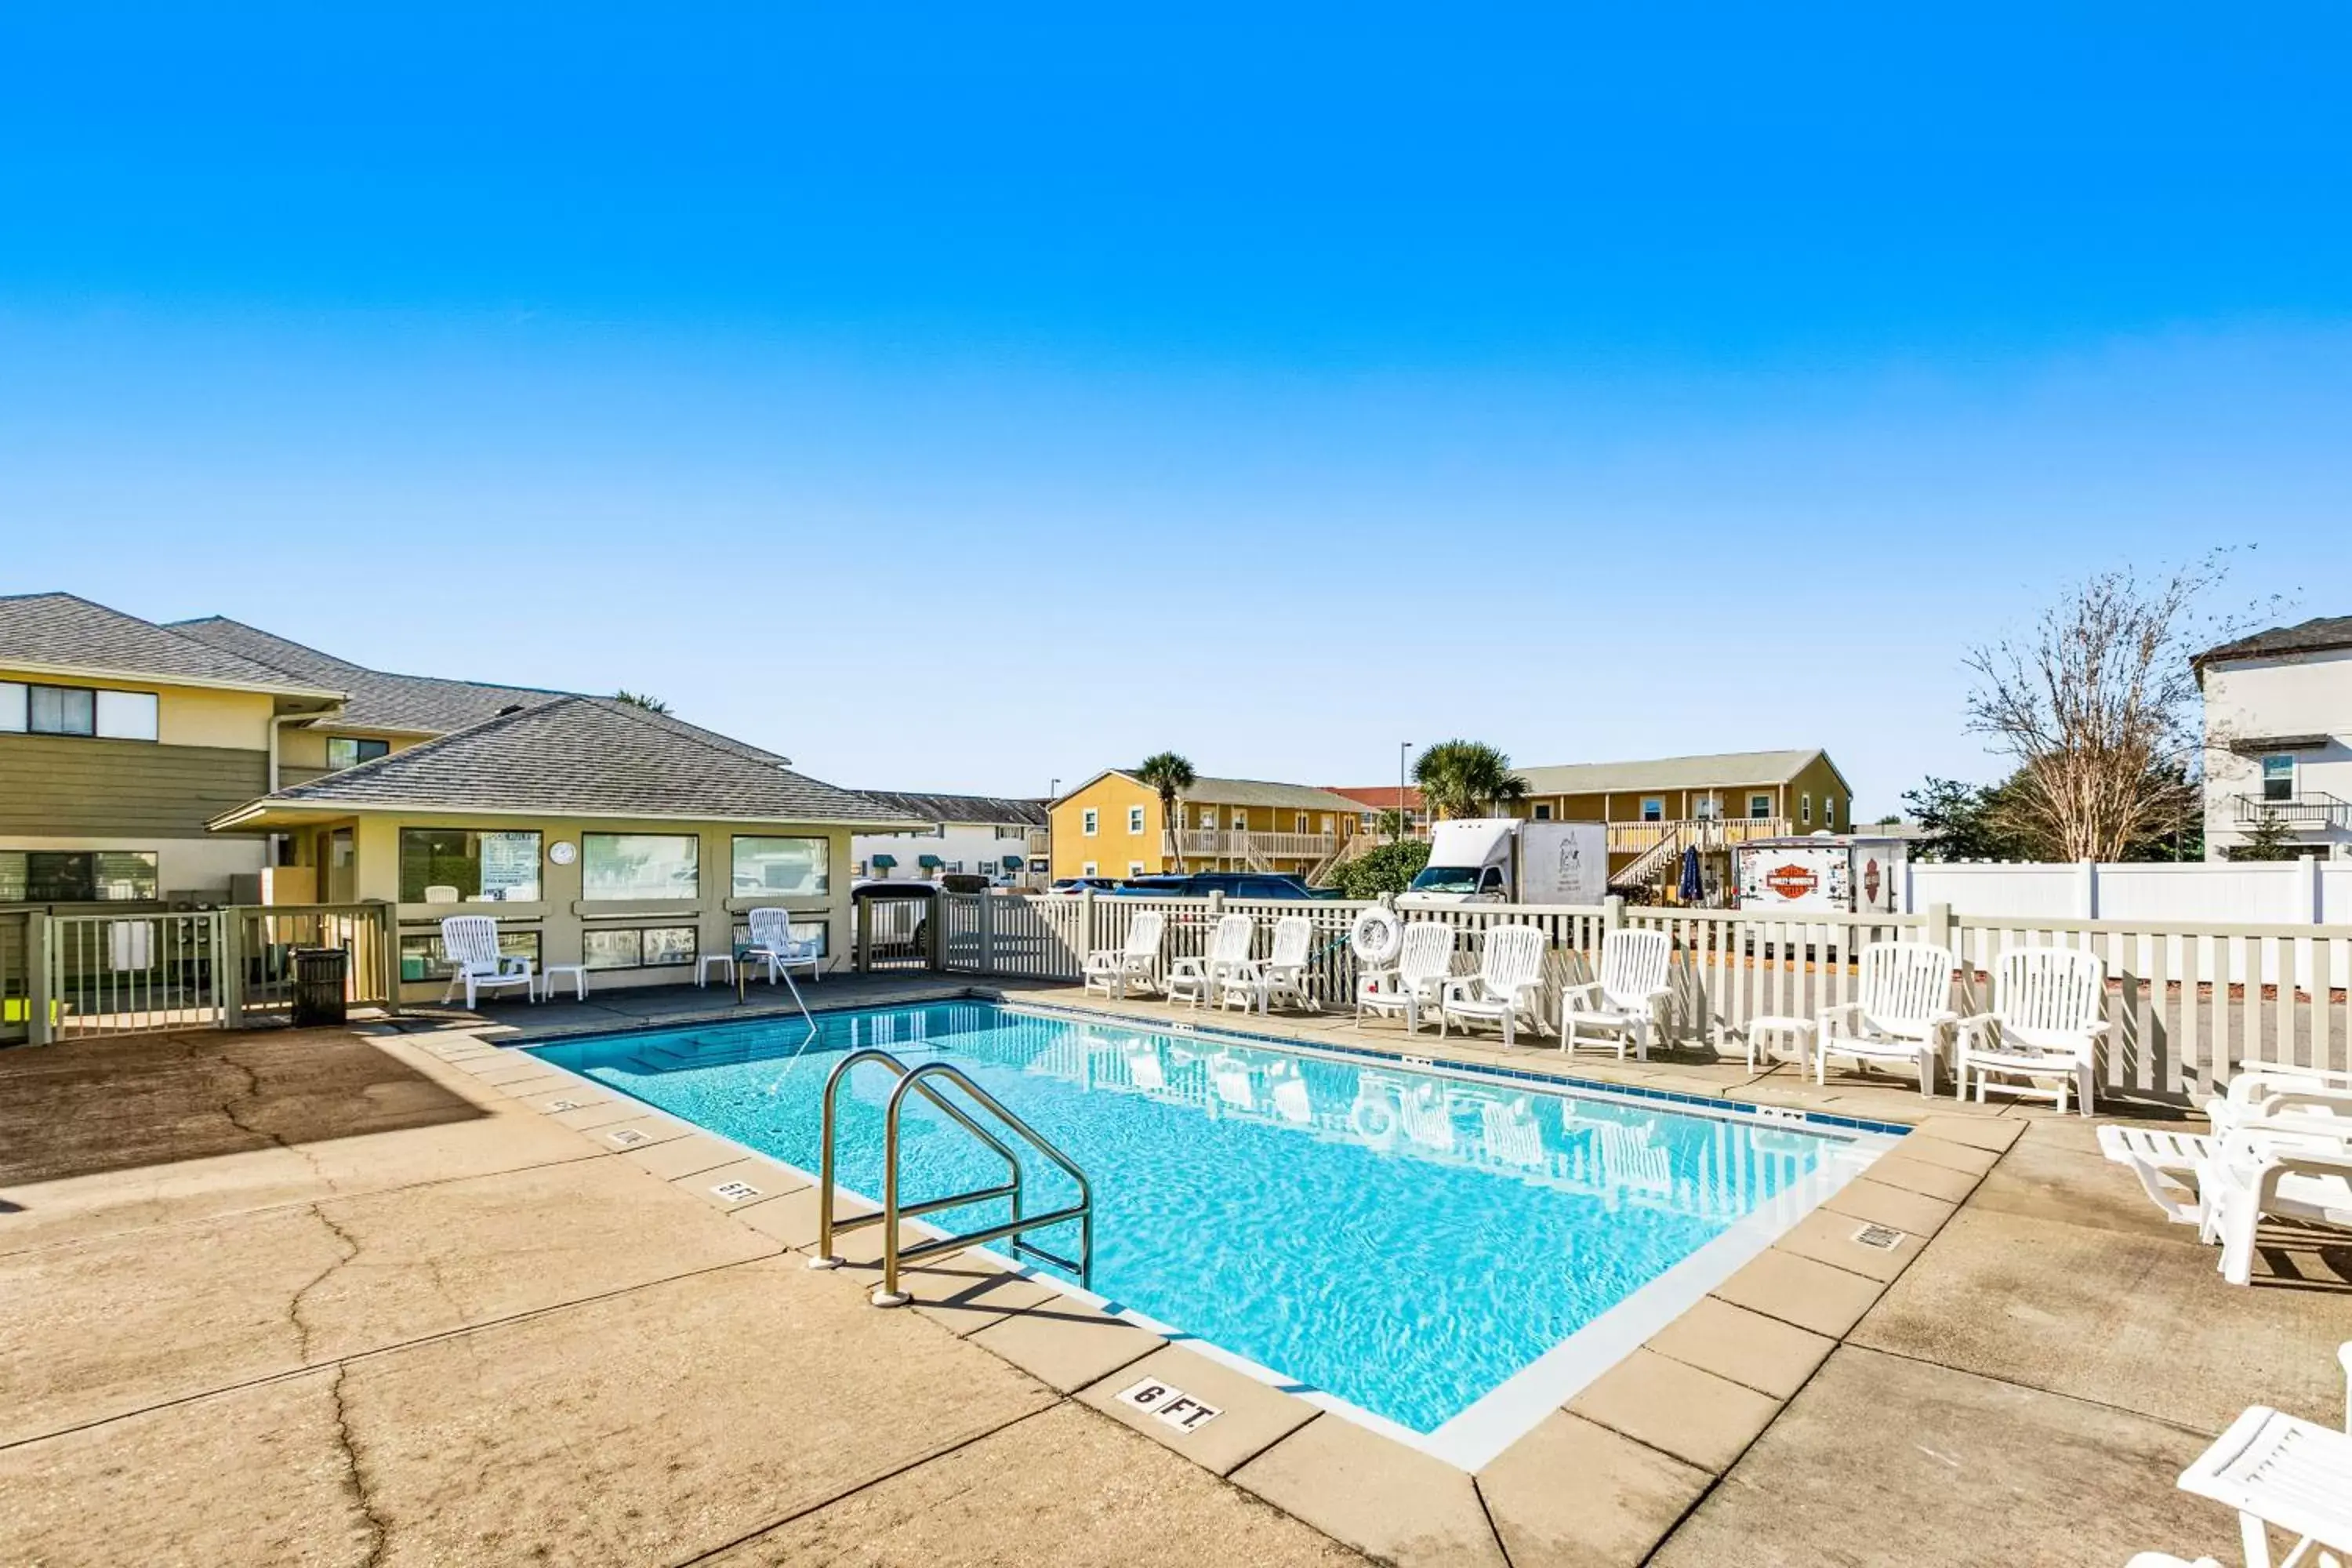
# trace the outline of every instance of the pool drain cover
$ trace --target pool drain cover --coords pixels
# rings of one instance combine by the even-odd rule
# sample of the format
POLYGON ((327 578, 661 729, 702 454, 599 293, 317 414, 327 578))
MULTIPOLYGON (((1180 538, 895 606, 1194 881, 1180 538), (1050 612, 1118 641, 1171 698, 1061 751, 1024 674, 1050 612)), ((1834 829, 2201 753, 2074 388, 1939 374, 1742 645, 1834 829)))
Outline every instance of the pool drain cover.
POLYGON ((1852 1239, 1862 1245, 1882 1250, 1894 1250, 1906 1238, 1906 1233, 1891 1227, 1876 1225, 1865 1225, 1853 1233, 1852 1239))

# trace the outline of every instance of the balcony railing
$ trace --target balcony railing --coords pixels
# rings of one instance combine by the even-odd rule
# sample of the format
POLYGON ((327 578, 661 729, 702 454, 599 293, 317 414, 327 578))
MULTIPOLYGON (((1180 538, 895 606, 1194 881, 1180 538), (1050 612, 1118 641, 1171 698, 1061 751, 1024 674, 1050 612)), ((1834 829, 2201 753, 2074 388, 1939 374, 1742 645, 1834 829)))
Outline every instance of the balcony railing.
POLYGON ((2352 804, 2327 792, 2305 792, 2284 799, 2272 799, 2258 795, 2242 794, 2234 796, 2236 824, 2242 827, 2252 826, 2266 819, 2274 819, 2291 829, 2308 831, 2352 827, 2352 804))
POLYGON ((1251 858, 1318 860, 1335 852, 1339 842, 1336 835, 1195 829, 1183 829, 1179 835, 1181 852, 1187 857, 1245 858, 1251 858))
POLYGON ((1609 823, 1609 851, 1613 854, 1641 854, 1670 836, 1676 837, 1679 843, 1710 850, 1759 838, 1785 837, 1796 830, 1786 817, 1734 817, 1609 823))

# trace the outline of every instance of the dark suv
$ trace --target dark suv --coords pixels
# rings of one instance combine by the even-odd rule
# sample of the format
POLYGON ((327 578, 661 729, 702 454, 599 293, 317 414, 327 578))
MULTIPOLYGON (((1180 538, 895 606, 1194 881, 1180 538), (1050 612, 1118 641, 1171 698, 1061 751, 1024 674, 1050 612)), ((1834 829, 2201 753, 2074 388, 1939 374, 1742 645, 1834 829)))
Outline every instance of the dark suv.
POLYGON ((1121 883, 1116 891, 1128 896, 1203 897, 1214 892, 1234 900, 1317 900, 1339 898, 1338 890, 1313 889, 1298 877, 1287 874, 1211 872, 1181 875, 1166 874, 1130 879, 1121 883))

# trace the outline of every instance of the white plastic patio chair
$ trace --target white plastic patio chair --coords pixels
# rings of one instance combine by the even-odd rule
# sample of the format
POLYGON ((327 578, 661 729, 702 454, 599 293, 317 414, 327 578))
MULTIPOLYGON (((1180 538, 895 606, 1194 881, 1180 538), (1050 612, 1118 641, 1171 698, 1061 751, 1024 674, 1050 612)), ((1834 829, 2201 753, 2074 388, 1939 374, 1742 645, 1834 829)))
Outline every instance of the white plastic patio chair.
MULTIPOLYGON (((2335 1568, 2344 1561, 2336 1552, 2352 1552, 2352 1342, 2336 1352, 2348 1381, 2345 1428, 2339 1431, 2261 1405, 2249 1408, 2177 1479, 2179 1489, 2221 1503, 2238 1511, 2245 1568, 2271 1568, 2270 1531, 2274 1526, 2300 1539, 2282 1561, 2282 1568, 2313 1561, 2321 1568, 2335 1568)), ((2150 1552, 2134 1563, 2168 1561, 2150 1552)))
POLYGON ((1314 921, 1307 916, 1285 916, 1276 921, 1269 956, 1262 961, 1249 961, 1228 973, 1220 984, 1219 998, 1221 1006, 1239 1001, 1245 1009, 1252 1007, 1267 1014, 1277 996, 1287 1000, 1307 1011, 1320 1011, 1320 1004, 1311 995, 1308 968, 1314 934, 1314 921))
POLYGON ((1226 979, 1248 963, 1255 923, 1251 916, 1237 913, 1222 916, 1214 926, 1206 954, 1179 956, 1170 969, 1165 988, 1166 998, 1171 1005, 1181 997, 1195 1006, 1216 996, 1226 979))
POLYGON ((1444 983, 1451 977, 1455 932, 1453 927, 1437 921, 1410 921, 1402 926, 1402 943, 1392 966, 1365 971, 1359 978, 1356 1017, 1360 1024, 1367 1011, 1387 1016, 1402 1013, 1410 1034, 1418 1030, 1423 1007, 1435 1004, 1444 983))
POLYGON ((488 915, 463 915, 442 919, 440 925, 442 952, 454 969, 442 1002, 448 1003, 462 984, 467 1010, 476 1009, 478 993, 521 986, 528 1000, 536 1000, 530 959, 505 954, 499 950, 497 920, 488 915))
POLYGON ((1672 998, 1667 978, 1671 958, 1671 939, 1665 931, 1646 930, 1619 930, 1609 932, 1603 940, 1599 979, 1563 988, 1560 1049, 1565 1055, 1580 1046, 1612 1047, 1621 1061, 1630 1041, 1639 1059, 1645 1061, 1664 1004, 1672 998))
POLYGON ((820 943, 818 938, 796 939, 792 934, 789 911, 779 908, 754 908, 746 915, 750 944, 743 952, 742 962, 767 965, 769 984, 774 984, 780 973, 788 976, 793 968, 807 968, 813 983, 821 977, 820 943))
POLYGON ((1828 1061, 1833 1057, 1850 1060, 1864 1073, 1872 1062, 1911 1065, 1918 1071, 1922 1096, 1931 1096, 1946 1035, 1959 1016, 1949 1007, 1953 959, 1948 949, 1923 942, 1879 942, 1867 945, 1862 953, 1858 1000, 1824 1008, 1820 1012, 1816 1058, 1816 1084, 1825 1084, 1828 1061))
POLYGON ((1514 1046, 1517 1023, 1522 1019, 1538 1033, 1544 1027, 1538 1008, 1547 942, 1545 933, 1534 926, 1513 924, 1488 928, 1483 944, 1478 973, 1446 981, 1441 989, 1439 1006, 1440 1034, 1444 1038, 1451 1019, 1500 1024, 1504 1048, 1514 1046))
POLYGON ((2096 1043, 2111 1028, 2105 1018, 2105 965, 2098 955, 2084 950, 2046 945, 2011 948, 2000 955, 1994 970, 1991 1008, 1958 1020, 1955 1063, 1956 1098, 1965 1100, 1974 1074, 1978 1102, 1984 1103, 1992 1079, 2026 1079, 2026 1083, 2005 1082, 2006 1090, 2020 1097, 2052 1098, 2060 1114, 2065 1113, 2070 1085, 2084 1116, 2093 1113, 2096 1043), (2037 1080, 2053 1080, 2052 1089, 2032 1087, 2037 1080))
POLYGON ((2289 1115, 2272 1121, 2242 1121, 2231 1135, 2210 1135, 2111 1124, 2095 1129, 2104 1157, 2133 1171, 2148 1196, 2173 1222, 2204 1226, 2208 1217, 2201 1185, 2205 1167, 2218 1160, 2232 1136, 2242 1140, 2259 1134, 2277 1143, 2308 1143, 2323 1150, 2352 1146, 2352 1119, 2299 1121, 2289 1115))
POLYGON ((1120 948, 1097 950, 1087 954, 1084 969, 1084 990, 1090 992, 1098 988, 1107 995, 1124 1000, 1130 986, 1139 990, 1159 989, 1167 916, 1160 910, 1145 910, 1136 913, 1129 925, 1124 944, 1120 948))

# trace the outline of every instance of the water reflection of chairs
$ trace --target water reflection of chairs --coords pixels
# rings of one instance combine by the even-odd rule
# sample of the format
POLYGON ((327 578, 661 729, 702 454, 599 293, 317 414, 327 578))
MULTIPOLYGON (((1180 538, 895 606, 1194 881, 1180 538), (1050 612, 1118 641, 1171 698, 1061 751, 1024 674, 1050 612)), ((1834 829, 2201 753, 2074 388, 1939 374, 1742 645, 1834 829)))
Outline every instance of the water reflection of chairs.
POLYGON ((1483 1149, 1492 1160, 1528 1170, 1542 1169, 1549 1158, 1542 1142, 1541 1130, 1528 1100, 1523 1096, 1506 1100, 1495 1097, 1479 1096, 1483 1149))
POLYGON ((1222 1054, 1212 1059, 1210 1066, 1211 1078, 1219 1101, 1229 1110, 1244 1113, 1255 1113, 1257 1107, 1249 1066, 1236 1056, 1222 1054))
POLYGON ((1140 1046, 1128 1053, 1125 1058, 1129 1083, 1145 1093, 1163 1093, 1167 1087, 1165 1069, 1157 1049, 1150 1047, 1140 1046))
POLYGON ((1655 1124, 1646 1121, 1634 1125, 1605 1121, 1597 1122, 1594 1129, 1603 1164, 1612 1185, 1650 1195, 1665 1196, 1672 1194, 1674 1182, 1670 1152, 1665 1147, 1652 1142, 1655 1124))
POLYGON ((1283 1121, 1297 1126, 1312 1126, 1314 1120, 1313 1108, 1306 1082, 1296 1063, 1277 1062, 1268 1068, 1268 1094, 1274 1111, 1283 1121))
POLYGON ((1454 1153, 1456 1143, 1450 1098, 1434 1085, 1424 1083, 1404 1088, 1399 1097, 1400 1114, 1404 1134, 1412 1143, 1430 1152, 1454 1153))

